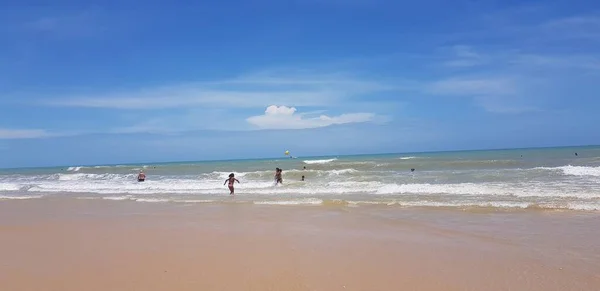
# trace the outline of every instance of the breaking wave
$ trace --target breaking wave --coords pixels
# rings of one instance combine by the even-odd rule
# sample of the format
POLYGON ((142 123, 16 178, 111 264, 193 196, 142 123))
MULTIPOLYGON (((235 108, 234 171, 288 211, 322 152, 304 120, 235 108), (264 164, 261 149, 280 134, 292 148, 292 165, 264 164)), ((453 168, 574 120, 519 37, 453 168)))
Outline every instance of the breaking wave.
POLYGON ((337 160, 335 157, 334 159, 330 159, 314 160, 308 160, 302 161, 306 164, 325 164, 330 163, 337 160))

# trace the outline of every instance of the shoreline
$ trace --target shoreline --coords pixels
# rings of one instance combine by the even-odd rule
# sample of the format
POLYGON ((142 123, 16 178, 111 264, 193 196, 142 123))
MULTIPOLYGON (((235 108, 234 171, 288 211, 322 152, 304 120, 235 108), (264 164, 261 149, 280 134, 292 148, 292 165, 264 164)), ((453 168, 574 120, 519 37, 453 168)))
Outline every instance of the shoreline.
POLYGON ((534 211, 512 212, 468 212, 414 208, 366 207, 309 207, 231 204, 124 203, 119 201, 62 199, 55 198, 0 202, 0 282, 10 290, 460 290, 597 290, 600 285, 600 234, 594 231, 600 227, 600 221, 596 213, 534 211))
POLYGON ((125 203, 140 203, 186 205, 204 204, 213 205, 224 205, 237 204, 261 206, 351 208, 385 207, 402 210, 408 209, 432 211, 443 210, 463 212, 484 213, 504 212, 508 213, 529 212, 564 212, 596 214, 600 215, 600 204, 580 206, 576 203, 572 204, 566 203, 546 203, 522 201, 484 201, 462 202, 401 199, 407 196, 373 195, 350 195, 340 198, 334 196, 314 195, 298 195, 290 194, 283 196, 273 197, 266 195, 261 196, 240 194, 232 195, 225 194, 217 195, 188 196, 184 195, 167 197, 151 195, 121 194, 62 193, 41 193, 37 196, 25 195, 0 195, 0 204, 21 201, 59 201, 78 200, 109 201, 125 203))

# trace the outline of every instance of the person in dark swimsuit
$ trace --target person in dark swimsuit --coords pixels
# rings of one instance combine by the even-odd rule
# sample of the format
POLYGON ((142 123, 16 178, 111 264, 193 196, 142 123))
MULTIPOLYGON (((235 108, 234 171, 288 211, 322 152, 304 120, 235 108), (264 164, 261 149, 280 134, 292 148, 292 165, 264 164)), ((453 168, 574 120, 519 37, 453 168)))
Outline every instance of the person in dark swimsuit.
POLYGON ((278 168, 276 168, 275 179, 275 183, 278 184, 282 184, 282 169, 278 168))
POLYGON ((139 173, 137 178, 138 182, 144 182, 146 177, 146 176, 143 171, 139 171, 141 172, 139 173))
POLYGON ((234 182, 236 182, 240 183, 239 180, 236 179, 233 173, 231 173, 228 179, 226 179, 223 185, 227 184, 228 182, 228 187, 230 191, 230 195, 234 195, 234 182))

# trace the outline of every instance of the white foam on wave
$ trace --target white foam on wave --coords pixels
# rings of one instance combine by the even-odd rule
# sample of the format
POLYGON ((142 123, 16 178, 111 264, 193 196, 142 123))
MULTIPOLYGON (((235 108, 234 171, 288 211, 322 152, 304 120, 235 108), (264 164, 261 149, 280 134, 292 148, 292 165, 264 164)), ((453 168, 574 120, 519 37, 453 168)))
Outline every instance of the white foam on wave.
POLYGON ((16 191, 20 190, 21 186, 19 184, 11 183, 0 183, 0 191, 16 191))
POLYGON ((525 202, 492 201, 462 202, 461 201, 453 202, 447 202, 425 201, 415 201, 409 202, 395 201, 397 202, 388 205, 395 205, 411 207, 479 207, 490 208, 513 209, 525 209, 533 206, 533 204, 525 202))
POLYGON ((382 205, 408 207, 430 207, 465 208, 469 207, 484 208, 509 209, 528 209, 567 210, 590 211, 600 211, 600 204, 596 203, 568 203, 564 204, 550 203, 519 202, 513 201, 464 201, 444 202, 423 200, 419 201, 407 201, 393 200, 391 201, 348 201, 348 204, 357 206, 364 205, 382 205))
POLYGON ((565 175, 580 176, 593 176, 600 177, 600 167, 593 167, 575 166, 567 165, 569 166, 559 167, 560 171, 561 169, 565 175))
POLYGON ((600 211, 600 203, 569 203, 568 205, 568 209, 586 211, 600 211))
POLYGON ((121 174, 93 174, 77 173, 75 174, 58 174, 58 180, 63 181, 70 181, 93 180, 131 180, 137 177, 133 174, 129 174, 125 175, 121 174))
MULTIPOLYGON (((480 208, 503 209, 509 210, 515 209, 565 210, 588 211, 600 211, 600 203, 586 202, 568 202, 564 203, 550 202, 514 201, 505 201, 499 200, 495 201, 473 200, 442 201, 420 200, 415 201, 395 199, 385 200, 367 200, 361 201, 338 199, 333 199, 334 204, 351 207, 356 207, 364 205, 372 205, 410 207, 454 208, 480 208)), ((121 201, 131 201, 151 203, 199 203, 197 204, 227 202, 223 200, 195 199, 179 199, 171 197, 165 198, 137 198, 130 196, 117 196, 113 197, 103 197, 102 199, 121 201)), ((309 198, 304 198, 273 200, 264 200, 252 201, 251 203, 257 205, 305 206, 317 206, 326 205, 325 200, 318 198, 311 197, 309 198)), ((29 199, 38 197, 12 197, 12 199, 29 199)))
POLYGON ((533 169, 536 170, 559 171, 565 175, 572 176, 593 176, 600 177, 600 167, 596 167, 578 166, 566 165, 568 166, 554 167, 538 167, 533 169))
POLYGON ((220 179, 226 179, 230 176, 229 175, 233 173, 234 174, 236 178, 240 178, 244 177, 249 174, 261 174, 275 172, 273 171, 264 171, 246 172, 242 172, 238 173, 234 172, 222 172, 215 171, 210 173, 201 174, 201 177, 213 178, 220 179))
POLYGON ((315 198, 305 198, 307 199, 286 200, 282 200, 260 201, 255 201, 254 204, 259 205, 319 205, 323 204, 323 200, 315 198))
POLYGON ((172 201, 168 199, 154 198, 139 198, 135 199, 132 200, 135 200, 137 202, 157 203, 171 202, 169 201, 172 201))
POLYGON ((600 192, 597 191, 585 192, 578 191, 566 192, 560 189, 533 184, 527 185, 495 183, 459 183, 455 184, 389 184, 377 189, 376 194, 449 194, 454 195, 499 196, 534 197, 559 197, 563 198, 567 197, 584 198, 600 198, 600 192))
POLYGON ((302 161, 306 164, 325 164, 330 163, 337 160, 335 157, 334 159, 330 159, 316 160, 308 160, 302 161))
POLYGON ((0 200, 18 200, 35 199, 41 198, 43 197, 42 195, 32 196, 12 196, 0 195, 0 200))
POLYGON ((397 158, 401 160, 407 160, 416 159, 419 157, 410 156, 406 156, 408 157, 403 157, 397 158))
POLYGON ((345 181, 341 182, 333 181, 327 184, 328 189, 329 188, 344 188, 361 189, 376 190, 386 185, 382 183, 375 181, 345 181))
MULTIPOLYGON (((314 173, 320 176, 332 175, 336 176, 348 174, 357 173, 361 171, 351 168, 345 169, 323 170, 305 169, 307 170, 299 169, 283 169, 284 180, 287 174, 301 174, 314 173)), ((259 171, 245 172, 234 173, 235 177, 241 180, 248 179, 252 180, 261 179, 272 179, 274 175, 274 171, 268 170, 263 171, 259 171)), ((200 174, 199 179, 208 179, 217 181, 227 179, 231 172, 216 172, 200 174)))
POLYGON ((216 201, 214 200, 193 199, 186 199, 180 200, 174 199, 176 200, 172 200, 173 202, 186 203, 213 203, 216 201))
POLYGON ((109 196, 107 197, 102 197, 102 199, 107 200, 121 201, 124 200, 131 200, 132 197, 130 196, 109 196))
MULTIPOLYGON (((235 185, 238 192, 247 194, 268 195, 294 194, 303 195, 338 195, 349 194, 402 195, 450 195, 540 197, 554 197, 563 198, 568 197, 590 199, 600 198, 600 192, 591 188, 586 184, 581 186, 559 183, 503 183, 499 182, 491 183, 466 183, 444 184, 413 183, 403 184, 388 184, 378 181, 347 181, 335 179, 330 182, 324 181, 304 182, 284 179, 284 184, 274 188, 273 182, 268 180, 247 180, 235 185)), ((11 191, 19 191, 50 193, 62 192, 69 193, 126 194, 188 194, 211 195, 228 192, 221 179, 207 180, 175 179, 168 179, 149 181, 138 183, 130 179, 86 180, 73 179, 75 180, 42 181, 24 188, 20 185, 0 183, 0 189, 11 191)))
POLYGON ((134 201, 138 202, 157 203, 173 202, 178 203, 212 203, 216 200, 200 199, 176 199, 171 197, 167 198, 137 198, 131 195, 126 195, 124 196, 112 196, 102 197, 101 199, 105 200, 120 201, 134 201))
POLYGON ((68 167, 67 171, 76 172, 80 171, 82 167, 78 166, 76 167, 68 167))
MULTIPOLYGON (((110 194, 166 194, 170 193, 177 194, 216 194, 227 190, 220 179, 212 181, 202 180, 174 179, 168 179, 139 183, 135 182, 131 179, 111 180, 90 180, 84 181, 76 179, 75 180, 40 182, 29 190, 29 192, 60 192, 79 193, 83 192, 87 193, 110 194)), ((256 190, 273 188, 273 181, 262 181, 258 182, 252 181, 244 181, 240 184, 236 184, 236 189, 249 189, 256 190)))
POLYGON ((327 173, 335 175, 340 175, 352 173, 357 173, 358 171, 359 170, 351 169, 342 169, 338 170, 334 170, 326 171, 324 172, 327 173))

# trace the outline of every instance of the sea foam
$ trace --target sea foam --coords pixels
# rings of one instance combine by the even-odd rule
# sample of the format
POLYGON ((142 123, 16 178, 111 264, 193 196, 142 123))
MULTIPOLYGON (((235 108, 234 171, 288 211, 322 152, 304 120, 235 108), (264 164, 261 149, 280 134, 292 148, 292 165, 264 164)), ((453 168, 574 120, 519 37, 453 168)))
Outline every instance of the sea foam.
POLYGON ((337 159, 333 158, 335 159, 331 159, 315 160, 308 160, 302 161, 306 164, 325 164, 330 163, 337 160, 337 159))

